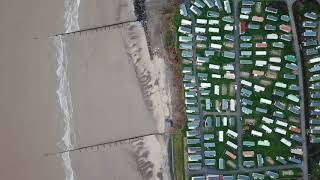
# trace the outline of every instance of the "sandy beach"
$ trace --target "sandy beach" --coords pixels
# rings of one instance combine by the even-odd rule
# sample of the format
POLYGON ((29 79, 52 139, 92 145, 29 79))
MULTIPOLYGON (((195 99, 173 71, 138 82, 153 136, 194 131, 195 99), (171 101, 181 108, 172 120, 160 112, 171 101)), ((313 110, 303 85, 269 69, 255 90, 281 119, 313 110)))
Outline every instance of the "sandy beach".
POLYGON ((130 21, 134 21, 137 19, 134 13, 133 0, 111 0, 113 1, 107 0, 81 0, 79 11, 79 23, 81 29, 87 29, 95 27, 100 27, 102 26, 115 24, 130 21))
MULTIPOLYGON (((84 34, 73 34, 65 37, 69 63, 69 78, 74 112, 73 115, 74 128, 76 131, 76 142, 73 147, 79 147, 132 137, 147 134, 158 132, 156 122, 152 116, 152 112, 148 110, 148 99, 144 99, 136 73, 134 63, 130 60, 129 53, 126 49, 127 44, 126 41, 130 38, 124 33, 130 28, 138 28, 140 23, 130 23, 117 27, 113 27, 97 31, 89 31, 84 34), (112 46, 109 45, 112 41, 112 46)), ((135 55, 141 58, 145 58, 147 51, 140 47, 138 43, 132 48, 140 48, 140 53, 135 55)))
POLYGON ((2 84, 0 90, 0 112, 1 116, 0 135, 1 146, 0 153, 0 179, 21 180, 19 179, 33 180, 44 179, 51 180, 64 179, 65 177, 61 158, 56 156, 45 158, 44 153, 50 152, 58 150, 57 144, 60 140, 62 131, 61 126, 61 122, 57 121, 59 110, 56 95, 57 84, 55 72, 57 63, 50 58, 51 49, 51 43, 48 38, 48 35, 63 31, 63 1, 46 1, 32 0, 30 1, 2 1, 0 8, 0 20, 1 24, 0 35, 1 40, 0 47, 0 83, 2 84))
MULTIPOLYGON (((0 18, 2 25, 0 31, 0 81, 2 85, 0 91, 0 112, 1 116, 0 137, 2 144, 0 151, 0 160, 5 163, 0 164, 0 178, 14 180, 65 180, 106 179, 110 180, 123 179, 169 179, 167 166, 165 141, 162 136, 149 136, 134 143, 102 148, 86 151, 75 151, 70 153, 71 164, 74 174, 74 179, 66 178, 64 162, 59 154, 46 156, 47 153, 55 153, 66 149, 62 141, 66 126, 57 93, 59 86, 59 79, 57 75, 57 52, 54 42, 54 34, 60 34, 66 31, 65 22, 65 1, 48 1, 32 0, 27 2, 9 1, 1 1, 0 18)), ((164 120, 170 115, 168 104, 170 97, 166 87, 165 64, 160 57, 156 57, 151 61, 143 28, 139 22, 126 23, 121 26, 112 26, 112 24, 136 20, 133 8, 133 2, 128 0, 100 1, 81 0, 77 14, 71 20, 77 19, 79 24, 79 30, 111 25, 108 29, 103 28, 96 31, 90 31, 62 36, 65 43, 64 52, 68 60, 67 74, 72 101, 73 111, 70 127, 71 131, 70 140, 74 148, 97 144, 156 132, 164 133, 164 120)), ((74 30, 76 25, 68 30, 74 30)))
MULTIPOLYGON (((70 85, 74 105, 73 124, 76 133, 74 144, 75 148, 143 135, 153 133, 162 133, 164 129, 164 121, 166 117, 166 110, 163 106, 161 97, 165 98, 160 92, 160 86, 154 84, 157 80, 159 85, 163 83, 163 79, 159 78, 159 71, 154 66, 165 66, 158 61, 150 62, 150 56, 146 45, 146 41, 142 25, 138 22, 134 22, 99 30, 73 34, 64 37, 68 48, 70 85), (114 42, 112 47, 109 42, 114 42)), ((112 148, 101 146, 94 151, 71 152, 71 157, 75 171, 79 179, 95 179, 98 175, 106 173, 115 179, 158 179, 157 175, 168 179, 166 164, 166 147, 162 136, 149 136, 136 143, 126 146, 121 145, 112 148), (120 170, 113 163, 105 166, 111 170, 97 172, 91 173, 82 173, 84 168, 88 166, 87 160, 91 166, 99 168, 101 163, 108 164, 115 157, 122 157, 117 160, 118 167, 128 167, 120 170), (141 159, 146 153, 150 155, 141 159), (126 160, 122 160, 124 156, 126 160)))

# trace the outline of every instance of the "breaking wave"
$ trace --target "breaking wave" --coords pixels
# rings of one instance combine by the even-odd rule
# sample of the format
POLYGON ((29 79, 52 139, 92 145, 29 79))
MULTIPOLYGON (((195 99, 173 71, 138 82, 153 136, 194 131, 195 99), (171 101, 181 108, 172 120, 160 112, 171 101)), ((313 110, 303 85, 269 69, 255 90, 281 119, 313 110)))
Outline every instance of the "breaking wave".
MULTIPOLYGON (((58 144, 63 144, 63 150, 69 150, 73 149, 72 140, 72 126, 71 122, 73 113, 72 99, 67 72, 68 68, 68 59, 67 55, 65 51, 66 49, 66 44, 63 35, 59 35, 54 38, 54 44, 56 48, 57 71, 56 72, 59 82, 59 86, 56 92, 59 100, 59 104, 63 115, 64 129, 64 134, 60 143, 58 144)), ((64 17, 64 27, 66 33, 77 31, 80 29, 78 20, 79 12, 80 0, 65 0, 64 4, 65 8, 64 17)), ((73 170, 69 151, 62 154, 62 158, 64 163, 64 167, 66 178, 66 180, 76 180, 75 175, 73 170)))
POLYGON ((64 4, 65 4, 64 22, 65 32, 67 33, 77 31, 80 29, 79 24, 78 17, 79 19, 79 14, 80 0, 65 0, 64 4))
MULTIPOLYGON (((60 36, 56 36, 54 40, 54 44, 56 48, 56 56, 58 67, 56 73, 59 80, 59 86, 57 91, 56 92, 58 96, 60 107, 62 111, 63 115, 64 127, 64 134, 62 138, 62 142, 64 147, 64 150, 68 150, 73 149, 72 143, 71 140, 71 123, 73 111, 72 101, 71 99, 71 95, 67 73, 68 65, 68 61, 67 57, 65 53, 65 42, 63 36, 59 35, 60 36)), ((65 170, 66 180, 75 180, 74 175, 73 169, 72 169, 70 156, 68 152, 62 154, 62 158, 64 162, 65 170)))

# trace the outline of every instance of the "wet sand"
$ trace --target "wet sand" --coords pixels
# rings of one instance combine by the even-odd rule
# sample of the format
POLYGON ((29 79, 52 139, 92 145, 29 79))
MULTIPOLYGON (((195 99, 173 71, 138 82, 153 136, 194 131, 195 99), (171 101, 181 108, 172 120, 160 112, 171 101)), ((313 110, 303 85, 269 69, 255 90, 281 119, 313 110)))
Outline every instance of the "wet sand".
POLYGON ((21 180, 38 180, 42 179, 53 180, 64 179, 64 172, 62 163, 60 157, 44 157, 44 153, 50 152, 58 150, 57 143, 61 138, 61 122, 57 121, 59 110, 57 106, 57 100, 55 92, 57 87, 57 83, 55 74, 56 66, 56 62, 50 59, 51 45, 47 37, 48 35, 63 31, 63 1, 43 1, 39 0, 19 1, 6 0, 1 2, 0 7, 0 20, 1 24, 0 35, 0 81, 1 85, 0 90, 0 113, 1 117, 0 132, 0 140, 1 144, 0 153, 0 179, 21 180), (36 37, 41 39, 32 39, 36 37))
MULTIPOLYGON (((74 112, 73 117, 74 128, 76 133, 76 141, 73 147, 80 147, 143 135, 157 132, 156 121, 152 116, 152 112, 148 110, 148 105, 143 96, 135 70, 134 64, 131 60, 126 49, 126 41, 131 38, 125 35, 128 28, 138 28, 140 23, 132 23, 121 26, 97 31, 89 31, 84 34, 77 34, 65 36, 67 51, 69 62, 69 78, 74 112)), ((139 54, 140 58, 145 58, 147 51, 136 45, 135 47, 140 48, 139 54)))
MULTIPOLYGON (((168 98, 160 94, 158 85, 153 84, 156 80, 161 84, 163 80, 159 78, 159 72, 154 68, 156 64, 159 68, 164 64, 151 62, 142 26, 139 22, 135 22, 96 31, 91 31, 65 36, 70 67, 69 72, 70 87, 74 106, 73 122, 76 134, 74 147, 80 147, 154 133, 163 132, 165 115, 161 97, 168 98), (109 42, 113 42, 111 47, 109 42)), ((166 146, 162 136, 149 136, 138 142, 128 145, 118 145, 113 148, 101 146, 94 150, 84 150, 71 153, 72 164, 79 179, 99 179, 107 176, 111 179, 168 179, 166 160, 166 146), (105 171, 101 171, 101 166, 106 167, 105 171), (89 167, 95 167, 90 169, 84 170, 89 167)))
POLYGON ((166 172, 168 167, 165 166, 165 157, 162 157, 163 152, 161 139, 160 142, 156 136, 149 136, 131 143, 118 144, 109 146, 96 148, 73 152, 71 155, 74 165, 74 169, 77 174, 78 179, 91 179, 100 180, 104 179, 113 180, 120 180, 124 179, 139 180, 150 179, 169 180, 168 174, 166 172))

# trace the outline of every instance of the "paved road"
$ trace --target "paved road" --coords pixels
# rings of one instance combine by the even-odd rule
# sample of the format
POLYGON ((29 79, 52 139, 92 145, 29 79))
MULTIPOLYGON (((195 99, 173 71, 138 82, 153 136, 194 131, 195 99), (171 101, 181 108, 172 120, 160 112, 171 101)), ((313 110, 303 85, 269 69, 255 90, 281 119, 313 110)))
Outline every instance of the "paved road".
MULTIPOLYGON (((202 173, 203 174, 217 174, 232 175, 241 174, 257 172, 273 171, 289 169, 296 168, 301 168, 301 164, 293 164, 289 165, 283 165, 277 166, 263 167, 247 169, 243 168, 242 170, 238 169, 238 170, 225 171, 221 171, 212 169, 203 170, 202 173)), ((200 173, 197 171, 192 171, 191 170, 190 175, 197 175, 200 173)))
POLYGON ((235 112, 211 112, 203 111, 203 115, 210 115, 225 116, 230 116, 228 115, 232 116, 236 116, 238 114, 235 112))
POLYGON ((292 7, 295 0, 286 0, 289 11, 289 14, 291 23, 293 38, 293 44, 297 59, 297 63, 299 67, 299 86, 301 87, 300 94, 301 99, 300 102, 301 116, 300 118, 302 135, 303 139, 303 143, 302 146, 304 154, 303 155, 302 170, 304 175, 303 179, 307 180, 308 178, 308 165, 307 146, 306 134, 305 115, 305 106, 304 101, 305 103, 305 99, 304 93, 305 95, 304 88, 304 76, 302 71, 303 67, 301 57, 299 42, 297 34, 294 16, 292 7))
MULTIPOLYGON (((202 106, 200 92, 200 84, 197 72, 196 55, 196 35, 195 30, 196 20, 192 12, 189 11, 192 22, 192 39, 193 49, 192 47, 193 55, 193 72, 195 76, 196 87, 197 95, 198 105, 200 120, 199 132, 201 145, 202 149, 201 153, 202 157, 203 160, 204 158, 204 144, 203 135, 204 123, 202 106)), ((188 0, 188 2, 186 3, 188 10, 190 6, 190 0, 188 0)), ((204 167, 204 161, 202 161, 202 167, 204 167)))
POLYGON ((234 30, 235 40, 235 45, 234 43, 235 48, 235 52, 236 56, 235 61, 235 73, 237 89, 236 90, 237 110, 237 121, 238 141, 238 151, 237 155, 238 159, 238 167, 241 171, 243 169, 242 162, 243 161, 242 152, 243 146, 242 141, 243 131, 243 127, 241 119, 241 103, 240 84, 240 62, 239 55, 240 57, 239 38, 240 34, 238 26, 239 24, 238 10, 239 0, 234 0, 233 8, 234 16, 235 32, 234 30))

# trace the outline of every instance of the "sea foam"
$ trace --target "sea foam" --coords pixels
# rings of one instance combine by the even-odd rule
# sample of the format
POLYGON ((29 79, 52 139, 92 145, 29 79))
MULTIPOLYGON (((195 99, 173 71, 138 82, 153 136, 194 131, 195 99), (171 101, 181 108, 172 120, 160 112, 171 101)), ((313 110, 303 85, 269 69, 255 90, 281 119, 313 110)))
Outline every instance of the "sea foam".
MULTIPOLYGON (((64 134, 62 140, 59 144, 63 144, 63 150, 69 150, 73 149, 72 140, 72 123, 71 123, 73 111, 72 100, 68 77, 68 59, 66 51, 66 44, 63 35, 57 35, 54 40, 54 44, 56 48, 57 69, 56 73, 59 81, 59 86, 56 92, 58 96, 59 102, 60 107, 63 115, 64 129, 64 134)), ((80 29, 78 20, 79 12, 80 0, 65 0, 64 24, 65 32, 66 33, 77 31, 80 29)), ((76 180, 76 178, 73 170, 69 152, 67 152, 62 154, 62 160, 63 158, 65 172, 66 180, 76 180)))
POLYGON ((79 24, 78 17, 79 19, 79 14, 80 0, 65 0, 65 5, 64 22, 65 32, 68 33, 72 32, 77 31, 80 29, 79 24))
MULTIPOLYGON (((71 124, 73 109, 72 102, 72 98, 68 78, 67 72, 68 66, 68 61, 67 56, 65 53, 65 42, 64 37, 60 35, 55 37, 54 42, 56 49, 56 53, 57 65, 58 67, 56 72, 59 82, 59 86, 56 92, 58 96, 59 102, 60 107, 62 112, 64 124, 64 134, 62 138, 62 142, 64 150, 68 150, 73 149, 71 138, 71 124)), ((64 162, 65 170, 66 180, 75 180, 70 157, 69 152, 62 154, 62 158, 64 162)))

